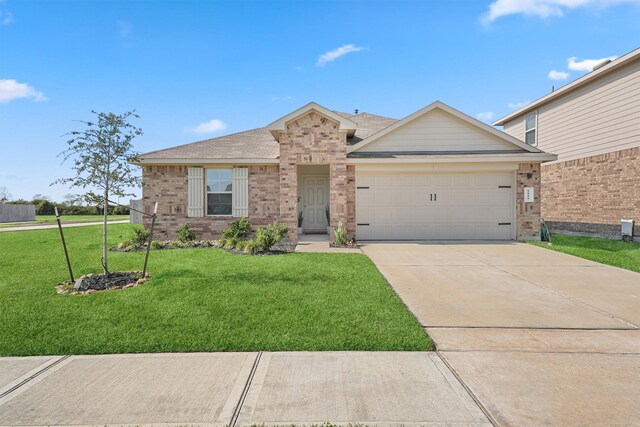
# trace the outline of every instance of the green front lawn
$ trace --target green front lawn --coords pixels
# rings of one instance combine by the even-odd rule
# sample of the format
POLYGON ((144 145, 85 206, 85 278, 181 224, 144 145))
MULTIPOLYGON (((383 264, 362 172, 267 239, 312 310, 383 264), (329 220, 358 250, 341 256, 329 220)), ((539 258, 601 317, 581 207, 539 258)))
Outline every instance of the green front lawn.
MULTIPOLYGON (((184 249, 151 251, 150 258, 151 281, 139 287, 125 290, 100 292, 82 296, 57 295, 53 286, 67 278, 67 271, 57 229, 0 233, 0 355, 84 354, 154 352, 319 350, 427 350, 432 348, 432 342, 367 257, 357 254, 324 254, 302 253, 272 256, 248 256, 231 254, 219 249, 184 249)), ((76 275, 100 271, 101 226, 67 228, 65 233, 76 275)), ((110 253, 110 270, 142 270, 144 253, 110 253)), ((128 237, 131 225, 110 225, 112 245, 128 237)))
MULTIPOLYGON (((56 224, 56 219, 55 215, 36 215, 36 221, 4 223, 0 224, 0 228, 22 226, 45 225, 56 224)), ((71 223, 96 222, 103 221, 103 215, 64 215, 60 217, 62 224, 71 223)), ((108 215, 108 221, 129 220, 129 215, 108 215)))
POLYGON ((627 242, 602 238, 575 236, 559 234, 553 234, 551 237, 552 245, 540 242, 531 242, 531 244, 569 254, 605 264, 619 267, 638 272, 640 272, 640 243, 634 242, 627 242))

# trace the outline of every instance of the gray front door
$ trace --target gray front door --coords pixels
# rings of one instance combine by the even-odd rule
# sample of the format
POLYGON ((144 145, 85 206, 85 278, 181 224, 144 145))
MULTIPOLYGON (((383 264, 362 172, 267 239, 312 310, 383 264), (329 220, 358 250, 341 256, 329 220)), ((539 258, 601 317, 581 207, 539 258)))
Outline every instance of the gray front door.
POLYGON ((327 223, 325 210, 328 202, 328 177, 319 175, 320 176, 305 176, 303 179, 303 228, 304 232, 326 232, 327 223))

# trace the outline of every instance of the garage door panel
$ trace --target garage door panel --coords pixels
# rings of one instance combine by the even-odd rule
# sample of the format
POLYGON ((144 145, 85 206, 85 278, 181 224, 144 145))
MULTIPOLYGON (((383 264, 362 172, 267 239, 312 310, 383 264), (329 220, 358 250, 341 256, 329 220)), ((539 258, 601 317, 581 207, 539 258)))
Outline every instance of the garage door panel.
POLYGON ((357 238, 361 240, 472 239, 493 239, 508 240, 513 238, 515 202, 513 184, 513 172, 499 172, 497 173, 438 173, 416 174, 357 174, 356 222, 361 225, 357 225, 357 238))

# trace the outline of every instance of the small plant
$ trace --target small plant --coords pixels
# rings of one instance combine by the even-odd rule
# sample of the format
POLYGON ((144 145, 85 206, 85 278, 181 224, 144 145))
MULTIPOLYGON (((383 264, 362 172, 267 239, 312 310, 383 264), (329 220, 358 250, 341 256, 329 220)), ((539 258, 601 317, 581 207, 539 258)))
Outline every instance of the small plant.
POLYGON ((127 242, 132 246, 140 247, 146 245, 147 242, 150 235, 150 230, 147 229, 140 225, 134 225, 132 228, 133 234, 132 238, 127 242))
POLYGON ((297 220, 298 228, 302 227, 303 219, 304 219, 303 212, 302 210, 298 212, 298 218, 297 220))
POLYGON ((161 243, 155 240, 154 239, 151 243, 151 249, 160 249, 164 246, 161 243))
POLYGON ((284 237, 288 233, 288 229, 286 225, 275 222, 269 225, 257 228, 256 235, 254 241, 257 245, 262 251, 267 252, 284 237))
POLYGON ((228 227, 222 232, 222 238, 230 238, 234 237, 238 239, 241 239, 246 237, 251 227, 251 223, 249 221, 246 217, 242 216, 237 220, 230 222, 228 227))
POLYGON ((345 227, 342 221, 340 221, 337 226, 334 230, 335 238, 335 243, 338 245, 343 246, 347 245, 347 232, 345 227))
POLYGON ((258 244, 255 240, 249 240, 251 241, 246 241, 246 243, 244 246, 244 252, 248 254, 254 255, 257 254, 260 248, 258 244))
POLYGON ((194 231, 190 229, 189 225, 187 223, 183 223, 183 224, 179 226, 177 233, 177 240, 183 243, 189 243, 195 241, 195 233, 194 231))
POLYGON ((245 247, 249 241, 245 240, 241 240, 236 243, 235 248, 238 251, 244 251, 245 247))
POLYGON ((237 237, 231 237, 227 239, 224 246, 224 249, 231 250, 235 249, 239 241, 237 237))

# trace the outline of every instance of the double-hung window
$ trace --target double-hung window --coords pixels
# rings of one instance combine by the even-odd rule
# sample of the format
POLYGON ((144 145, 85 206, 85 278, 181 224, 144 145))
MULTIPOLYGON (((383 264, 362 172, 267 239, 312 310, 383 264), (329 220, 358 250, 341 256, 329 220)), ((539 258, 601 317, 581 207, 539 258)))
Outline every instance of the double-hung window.
POLYGON ((535 112, 526 116, 525 117, 525 142, 530 145, 536 145, 537 141, 537 113, 535 112))
POLYGON ((223 216, 232 215, 232 169, 219 169, 206 169, 206 211, 207 215, 223 216))

